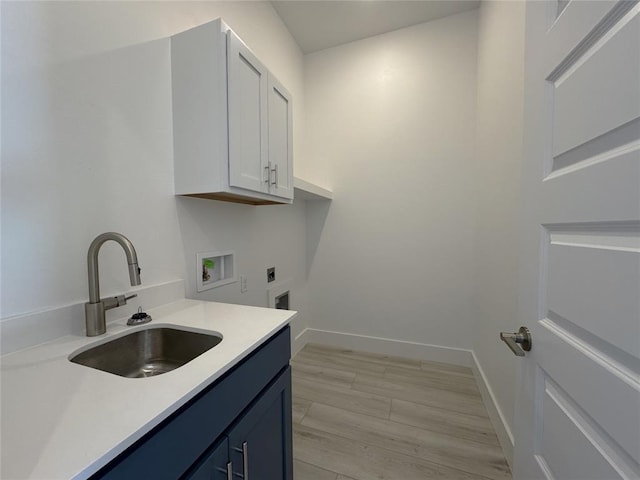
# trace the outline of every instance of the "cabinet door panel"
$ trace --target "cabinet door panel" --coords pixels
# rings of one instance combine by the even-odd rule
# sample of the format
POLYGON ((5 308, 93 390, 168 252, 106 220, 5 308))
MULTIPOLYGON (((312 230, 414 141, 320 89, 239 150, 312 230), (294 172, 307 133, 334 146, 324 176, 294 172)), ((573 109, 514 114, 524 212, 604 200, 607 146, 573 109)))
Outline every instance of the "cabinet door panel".
POLYGON ((291 384, 290 366, 282 373, 231 430, 229 437, 230 456, 233 465, 234 477, 242 475, 248 480, 258 480, 262 479, 277 480, 293 480, 292 463, 291 384), (245 472, 245 461, 248 468, 245 472))
POLYGON ((195 466, 194 470, 184 476, 184 480, 227 480, 228 446, 228 441, 226 437, 216 445, 210 453, 207 453, 205 459, 195 466))
POLYGON ((293 182, 292 133, 292 101, 289 93, 273 76, 269 74, 269 95, 268 99, 269 117, 269 159, 270 167, 274 170, 270 177, 270 193, 285 198, 293 198, 293 182))
POLYGON ((229 169, 229 185, 259 192, 267 191, 265 166, 267 166, 268 76, 267 70, 233 32, 228 31, 228 69, 229 169))

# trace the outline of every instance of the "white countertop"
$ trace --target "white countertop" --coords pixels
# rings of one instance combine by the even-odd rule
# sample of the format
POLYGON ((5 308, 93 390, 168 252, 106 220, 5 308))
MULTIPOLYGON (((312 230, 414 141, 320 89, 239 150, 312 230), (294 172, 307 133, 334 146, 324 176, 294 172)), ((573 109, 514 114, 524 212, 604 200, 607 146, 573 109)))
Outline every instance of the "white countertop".
POLYGON ((153 318, 153 322, 142 327, 127 327, 125 319, 110 323, 104 336, 92 337, 69 335, 38 346, 6 355, 1 358, 1 399, 2 459, 0 477, 4 479, 32 478, 36 479, 85 478, 93 474, 232 367, 294 317, 296 312, 192 300, 182 300, 147 311, 153 318), (126 378, 72 363, 67 359, 72 353, 91 344, 104 343, 109 337, 136 329, 163 325, 176 325, 191 330, 213 331, 223 334, 221 343, 178 369, 155 377, 135 379, 126 378))

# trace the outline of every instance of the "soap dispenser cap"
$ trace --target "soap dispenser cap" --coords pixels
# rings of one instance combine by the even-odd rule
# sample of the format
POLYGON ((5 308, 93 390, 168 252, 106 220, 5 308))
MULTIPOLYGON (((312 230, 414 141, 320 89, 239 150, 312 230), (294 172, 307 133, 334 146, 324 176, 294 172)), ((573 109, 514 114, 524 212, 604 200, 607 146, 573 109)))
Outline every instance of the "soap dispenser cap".
POLYGON ((134 325, 139 325, 147 323, 151 321, 152 317, 146 313, 142 311, 142 307, 138 307, 138 312, 133 314, 131 318, 127 321, 127 325, 131 326, 134 325))

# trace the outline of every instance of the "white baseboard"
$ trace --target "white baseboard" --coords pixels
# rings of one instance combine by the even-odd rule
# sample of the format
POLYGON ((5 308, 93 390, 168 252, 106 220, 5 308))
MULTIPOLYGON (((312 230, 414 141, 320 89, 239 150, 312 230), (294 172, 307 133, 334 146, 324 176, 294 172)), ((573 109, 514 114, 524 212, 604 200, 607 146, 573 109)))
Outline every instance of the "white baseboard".
POLYGON ((310 337, 309 333, 310 329, 306 328, 296 336, 292 341, 291 354, 292 358, 308 343, 310 343, 309 339, 310 337))
POLYGON ((472 351, 473 362, 472 369, 484 403, 487 409, 492 424, 494 428, 506 459, 513 470, 514 448, 514 439, 513 434, 495 398, 493 391, 475 354, 472 351))
POLYGON ((385 355, 412 358, 428 361, 432 361, 472 367, 474 363, 472 352, 468 350, 442 346, 397 340, 338 332, 307 328, 294 339, 292 350, 292 357, 308 343, 315 343, 359 351, 363 351, 385 355))

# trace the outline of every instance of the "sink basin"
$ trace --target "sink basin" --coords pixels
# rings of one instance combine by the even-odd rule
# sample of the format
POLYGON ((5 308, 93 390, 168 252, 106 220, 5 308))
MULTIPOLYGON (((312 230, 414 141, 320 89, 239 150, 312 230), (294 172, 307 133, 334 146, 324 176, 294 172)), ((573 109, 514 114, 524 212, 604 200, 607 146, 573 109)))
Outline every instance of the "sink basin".
POLYGON ((125 377, 132 378, 141 378, 159 375, 175 369, 187 363, 222 342, 222 336, 214 334, 207 334, 166 327, 154 327, 136 331, 74 355, 70 358, 71 362, 125 377))

